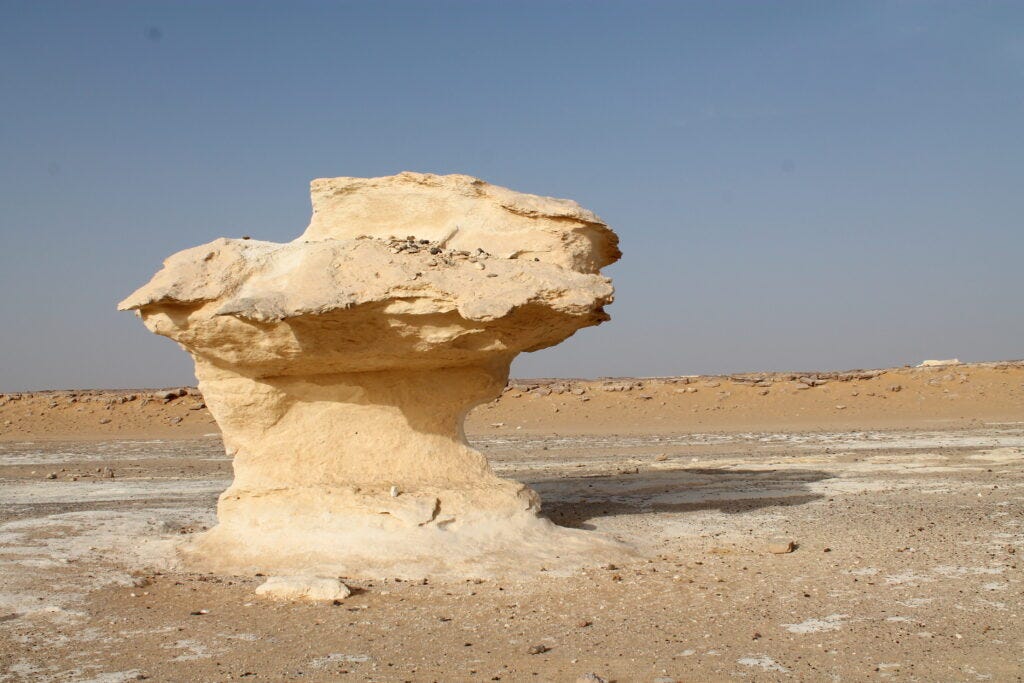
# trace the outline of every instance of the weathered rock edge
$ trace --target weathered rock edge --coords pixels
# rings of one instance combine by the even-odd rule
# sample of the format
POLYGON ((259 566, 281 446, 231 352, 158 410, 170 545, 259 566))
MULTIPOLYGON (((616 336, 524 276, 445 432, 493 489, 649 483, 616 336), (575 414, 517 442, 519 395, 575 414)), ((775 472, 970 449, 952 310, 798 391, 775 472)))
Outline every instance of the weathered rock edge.
POLYGON ((221 428, 227 452, 234 457, 235 480, 218 502, 218 525, 182 550, 192 566, 220 572, 415 577, 527 575, 540 569, 562 574, 584 564, 605 562, 626 552, 622 545, 592 533, 558 527, 538 515, 540 500, 530 488, 496 476, 482 455, 467 444, 461 425, 470 408, 498 396, 507 383, 510 363, 517 354, 557 344, 581 328, 603 323, 614 290, 599 269, 619 258, 616 236, 597 216, 570 201, 517 193, 470 177, 407 173, 375 179, 336 178, 312 181, 314 217, 304 236, 289 244, 225 238, 172 255, 150 282, 120 303, 120 310, 135 310, 151 331, 175 340, 192 355, 204 400, 221 428))

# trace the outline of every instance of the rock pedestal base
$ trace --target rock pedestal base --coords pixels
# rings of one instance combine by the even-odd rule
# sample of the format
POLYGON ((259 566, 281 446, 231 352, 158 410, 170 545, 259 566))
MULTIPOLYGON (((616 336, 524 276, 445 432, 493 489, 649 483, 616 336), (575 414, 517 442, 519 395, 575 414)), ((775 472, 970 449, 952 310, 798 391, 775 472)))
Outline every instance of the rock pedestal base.
POLYGON ((233 455, 235 479, 218 502, 218 524, 182 550, 187 563, 196 569, 239 574, 265 573, 416 578, 446 574, 460 577, 564 570, 623 554, 624 548, 592 533, 562 528, 539 516, 540 500, 528 486, 495 476, 483 455, 467 444, 461 427, 465 415, 474 405, 497 396, 507 380, 508 360, 481 366, 252 379, 196 359, 204 400, 221 427, 226 448, 233 455))

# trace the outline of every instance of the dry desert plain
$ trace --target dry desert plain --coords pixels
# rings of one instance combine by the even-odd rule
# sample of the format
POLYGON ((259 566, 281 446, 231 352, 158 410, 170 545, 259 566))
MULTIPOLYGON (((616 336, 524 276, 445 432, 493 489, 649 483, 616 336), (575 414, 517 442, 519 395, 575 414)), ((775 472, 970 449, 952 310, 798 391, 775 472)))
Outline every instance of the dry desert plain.
POLYGON ((216 681, 220 680, 389 681, 574 681, 590 673, 609 681, 825 680, 1012 681, 1024 678, 1024 585, 1020 562, 1024 546, 1024 363, 1010 362, 872 371, 639 379, 514 381, 497 401, 476 408, 467 421, 467 434, 501 475, 527 482, 543 496, 545 514, 559 524, 601 532, 633 545, 637 557, 618 566, 594 566, 566 576, 543 571, 528 581, 477 577, 458 582, 346 579, 354 594, 339 604, 266 601, 253 593, 264 578, 192 574, 175 563, 174 545, 215 523, 214 504, 232 475, 214 424, 196 389, 35 392, 0 396, 0 681, 216 681), (793 542, 793 552, 771 553, 778 538, 793 542))

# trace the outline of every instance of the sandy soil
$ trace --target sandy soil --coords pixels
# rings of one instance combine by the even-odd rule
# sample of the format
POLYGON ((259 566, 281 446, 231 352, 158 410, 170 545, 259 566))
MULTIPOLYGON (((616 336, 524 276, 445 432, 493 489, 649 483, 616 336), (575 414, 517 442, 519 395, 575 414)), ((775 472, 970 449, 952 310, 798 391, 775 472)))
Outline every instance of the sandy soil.
POLYGON ((1024 679, 1024 584, 1018 558, 1024 550, 1024 364, 1002 363, 944 368, 740 377, 521 382, 471 416, 467 431, 501 474, 528 482, 542 494, 545 513, 558 523, 608 533, 637 547, 636 561, 560 577, 541 572, 531 581, 404 582, 392 580, 348 581, 356 592, 340 605, 276 603, 255 598, 261 577, 221 577, 181 572, 173 564, 174 543, 213 524, 214 500, 230 479, 230 465, 198 393, 167 400, 154 391, 54 392, 5 396, 0 405, 0 681, 180 681, 244 679, 330 681, 572 681, 588 671, 614 681, 818 680, 1001 681, 1024 679), (778 536, 797 542, 794 553, 772 554, 768 543, 778 536))

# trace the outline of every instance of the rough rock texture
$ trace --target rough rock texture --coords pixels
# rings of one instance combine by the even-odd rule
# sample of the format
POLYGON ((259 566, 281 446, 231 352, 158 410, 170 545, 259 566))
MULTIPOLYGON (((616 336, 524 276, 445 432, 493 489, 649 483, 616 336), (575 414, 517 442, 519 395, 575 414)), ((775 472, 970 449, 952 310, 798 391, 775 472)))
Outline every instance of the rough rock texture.
POLYGON ((313 220, 303 236, 289 244, 223 238, 173 255, 149 283, 122 302, 119 309, 137 311, 150 331, 172 338, 192 354, 205 402, 221 427, 227 451, 234 456, 235 480, 218 503, 219 524, 185 552, 195 564, 220 571, 404 576, 508 574, 512 571, 557 570, 622 552, 617 545, 584 532, 558 528, 538 516, 539 499, 528 487, 495 476, 482 455, 467 445, 461 425, 471 407, 496 397, 506 385, 510 362, 519 353, 557 344, 581 328, 602 323, 614 290, 598 269, 618 259, 617 238, 598 217, 570 201, 517 193, 467 176, 403 173, 391 178, 313 180, 313 220))
POLYGON ((519 193, 464 175, 439 176, 430 174, 402 173, 397 176, 381 178, 339 178, 314 180, 311 184, 313 214, 310 225, 299 240, 343 239, 366 235, 378 237, 415 235, 419 238, 437 241, 452 249, 474 251, 481 247, 498 258, 541 261, 584 273, 595 273, 620 258, 616 236, 596 215, 572 201, 519 193))

